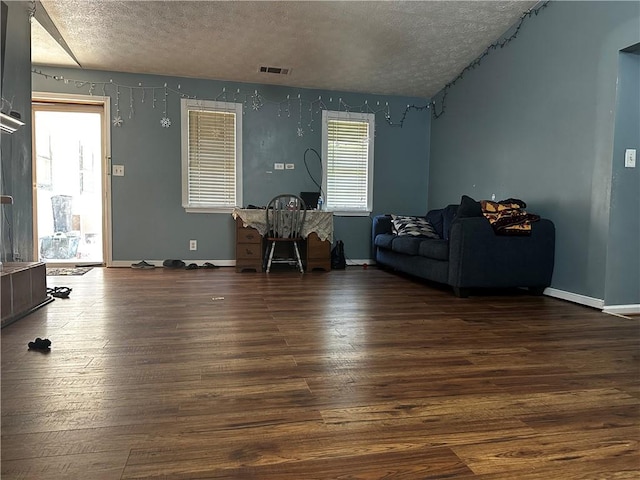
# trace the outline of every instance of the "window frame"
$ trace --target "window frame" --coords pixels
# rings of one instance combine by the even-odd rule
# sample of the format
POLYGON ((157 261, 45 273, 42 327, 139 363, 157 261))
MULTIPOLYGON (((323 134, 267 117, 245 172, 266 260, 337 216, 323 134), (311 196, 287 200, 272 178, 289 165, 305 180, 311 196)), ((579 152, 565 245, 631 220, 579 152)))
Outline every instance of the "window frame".
POLYGON ((182 181, 182 205, 187 213, 231 213, 235 207, 242 205, 242 127, 243 109, 241 103, 190 99, 184 97, 181 101, 181 159, 182 181), (189 115, 189 111, 203 111, 235 114, 235 205, 193 205, 189 204, 189 115))
POLYGON ((323 168, 322 183, 322 189, 324 200, 327 210, 331 211, 338 216, 369 216, 373 210, 373 189, 374 155, 375 121, 375 114, 371 113, 347 112, 341 111, 323 110, 322 119, 322 164, 323 168), (327 191, 328 179, 328 124, 330 120, 349 121, 356 121, 368 124, 369 143, 367 157, 367 183, 366 204, 364 208, 331 208, 332 202, 327 191))

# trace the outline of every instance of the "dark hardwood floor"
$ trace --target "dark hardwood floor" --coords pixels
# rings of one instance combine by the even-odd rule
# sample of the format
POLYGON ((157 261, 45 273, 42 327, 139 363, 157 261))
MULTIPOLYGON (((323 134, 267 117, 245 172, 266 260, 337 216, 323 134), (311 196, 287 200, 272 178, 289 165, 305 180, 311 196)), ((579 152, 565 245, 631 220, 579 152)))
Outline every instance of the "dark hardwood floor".
POLYGON ((640 319, 627 319, 547 297, 530 296, 525 292, 500 292, 458 299, 449 290, 372 268, 351 267, 344 271, 300 275, 292 272, 236 273, 231 267, 214 270, 169 270, 95 269, 80 277, 48 277, 48 285, 73 287, 70 299, 59 299, 2 330, 2 420, 1 479, 287 479, 506 479, 567 480, 640 478, 640 319), (27 343, 38 337, 52 340, 49 354, 27 350, 27 343))

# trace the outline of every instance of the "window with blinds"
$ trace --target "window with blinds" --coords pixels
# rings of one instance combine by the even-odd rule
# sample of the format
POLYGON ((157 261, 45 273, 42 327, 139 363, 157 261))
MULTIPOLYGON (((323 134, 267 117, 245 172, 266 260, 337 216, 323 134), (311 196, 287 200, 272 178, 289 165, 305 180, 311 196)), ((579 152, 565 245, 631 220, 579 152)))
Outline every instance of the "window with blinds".
POLYGON ((183 178, 183 206, 187 211, 210 212, 227 212, 234 207, 241 204, 242 141, 241 137, 242 105, 235 103, 182 99, 182 156, 183 178))
POLYGON ((373 154, 375 118, 375 114, 370 114, 330 111, 323 111, 323 190, 327 209, 339 214, 367 214, 372 211, 373 154))

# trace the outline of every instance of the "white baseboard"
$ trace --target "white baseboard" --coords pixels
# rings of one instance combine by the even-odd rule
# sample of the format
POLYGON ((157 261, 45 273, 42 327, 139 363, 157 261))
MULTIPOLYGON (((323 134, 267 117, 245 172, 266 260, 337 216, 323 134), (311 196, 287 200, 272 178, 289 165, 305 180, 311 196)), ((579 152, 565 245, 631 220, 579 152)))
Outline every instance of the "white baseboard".
POLYGON ((371 266, 376 264, 375 260, 371 259, 349 259, 345 262, 350 266, 361 266, 367 264, 365 265, 371 266))
MULTIPOLYGON (((183 260, 187 265, 191 263, 195 263, 200 266, 204 263, 208 262, 221 267, 231 267, 235 266, 235 260, 183 260)), ((141 260, 135 260, 131 261, 112 261, 108 267, 125 268, 131 268, 132 263, 137 263, 141 260)), ((145 259, 146 262, 156 266, 157 267, 163 267, 163 260, 151 260, 145 259)))
POLYGON ((579 304, 602 310, 604 306, 604 300, 586 296, 553 288, 547 288, 544 290, 544 294, 552 297, 557 298, 579 304))
POLYGON ((603 312, 613 314, 640 314, 640 304, 630 304, 628 305, 607 305, 603 307, 603 312))

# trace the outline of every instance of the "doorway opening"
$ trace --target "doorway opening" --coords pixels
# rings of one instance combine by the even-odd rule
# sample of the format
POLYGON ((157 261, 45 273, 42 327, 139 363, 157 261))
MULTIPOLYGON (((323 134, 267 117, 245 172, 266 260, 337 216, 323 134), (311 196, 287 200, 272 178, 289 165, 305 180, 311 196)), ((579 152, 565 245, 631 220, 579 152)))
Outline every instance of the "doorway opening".
POLYGON ((34 246, 36 258, 50 265, 103 265, 108 263, 109 231, 107 195, 108 191, 105 129, 105 106, 101 103, 83 103, 78 100, 55 101, 36 98, 35 94, 32 107, 33 123, 34 246))

